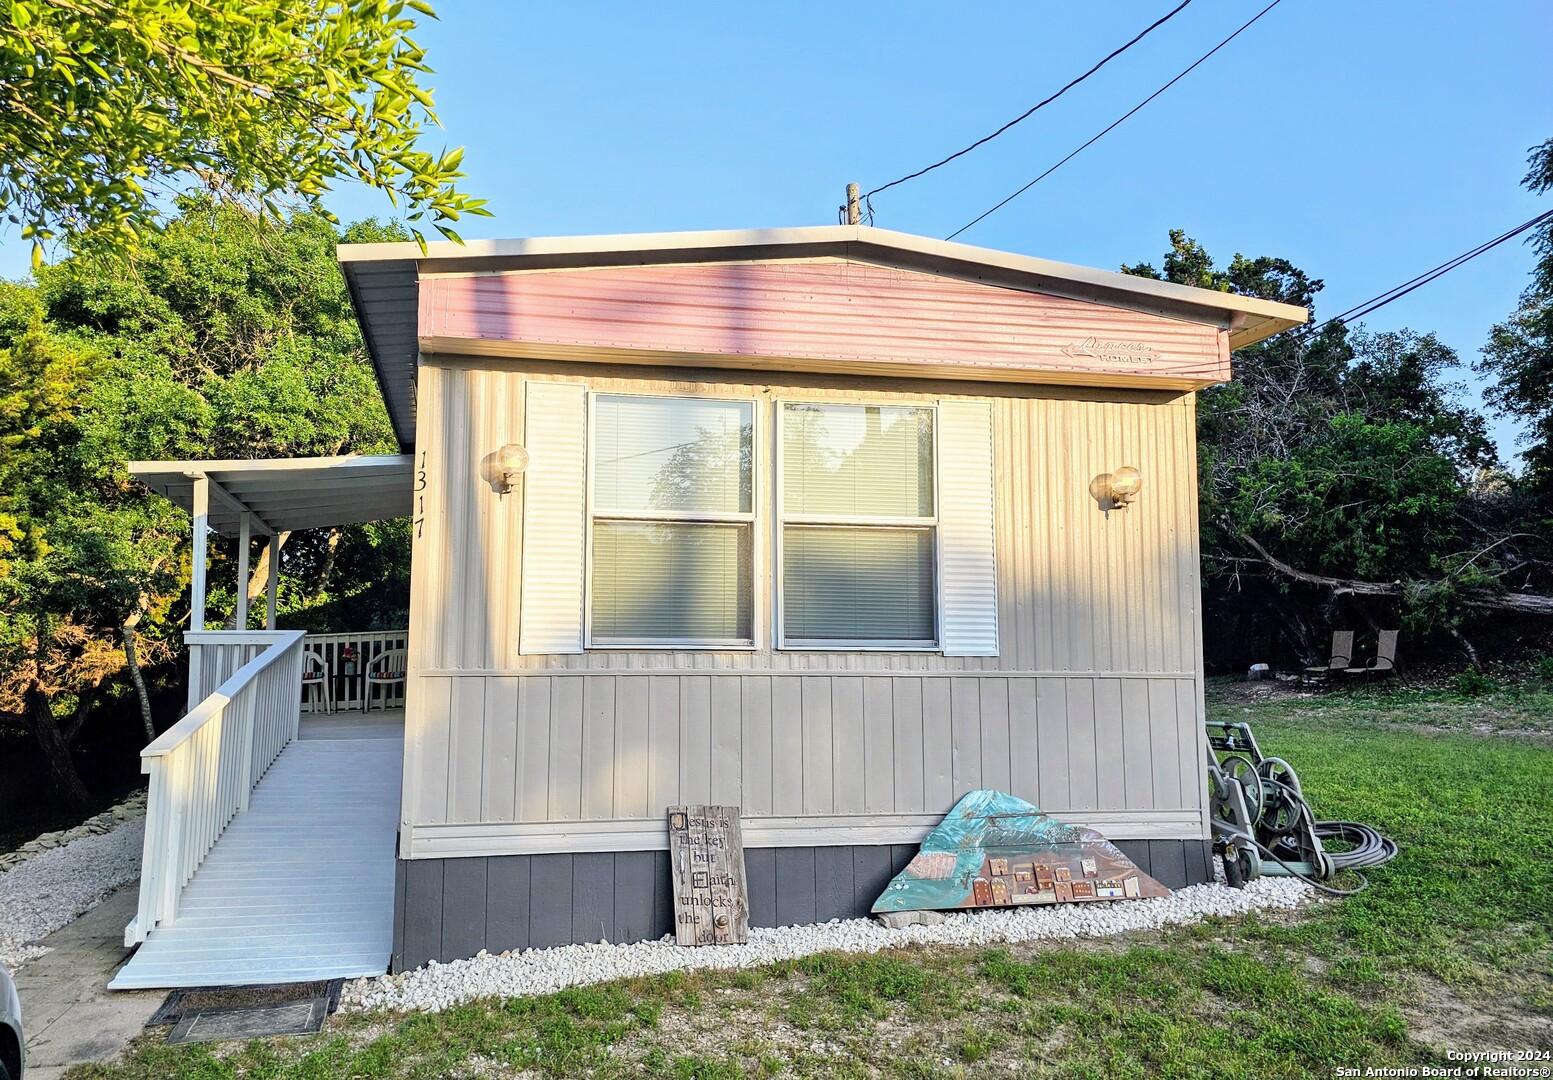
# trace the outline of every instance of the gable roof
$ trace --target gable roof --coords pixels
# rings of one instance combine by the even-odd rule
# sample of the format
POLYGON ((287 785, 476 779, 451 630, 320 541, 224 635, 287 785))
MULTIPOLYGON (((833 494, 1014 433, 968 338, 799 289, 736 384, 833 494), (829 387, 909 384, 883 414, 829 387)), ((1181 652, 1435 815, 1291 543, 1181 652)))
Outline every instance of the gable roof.
POLYGON ((421 345, 418 322, 419 281, 424 277, 532 270, 840 258, 1115 307, 1228 330, 1230 348, 1240 348, 1307 321, 1308 313, 1299 307, 864 226, 839 225, 780 229, 644 234, 429 243, 424 253, 417 243, 339 245, 338 256, 397 436, 403 449, 412 448, 415 435, 415 372, 421 345))

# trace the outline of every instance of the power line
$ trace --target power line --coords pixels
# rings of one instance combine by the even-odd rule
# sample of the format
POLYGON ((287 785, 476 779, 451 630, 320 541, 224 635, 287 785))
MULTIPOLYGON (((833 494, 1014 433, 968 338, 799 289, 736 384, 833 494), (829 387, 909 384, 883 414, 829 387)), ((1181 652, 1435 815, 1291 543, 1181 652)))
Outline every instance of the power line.
POLYGON ((1168 21, 1185 8, 1192 0, 1183 0, 1178 6, 1140 32, 1135 37, 1106 56, 1088 70, 1036 105, 990 134, 941 160, 924 168, 876 188, 865 194, 865 198, 926 174, 968 153, 1001 135, 1091 76, 1112 60, 1135 45, 1150 33, 1168 21))
POLYGON ((949 235, 946 239, 953 239, 1008 204, 1071 160, 1121 124, 1166 91, 1232 41, 1281 2, 1274 0, 1270 4, 1204 55, 1107 127, 1028 183, 968 223, 949 235))
POLYGON ((1348 322, 1360 319, 1423 286, 1507 241, 1545 222, 1553 222, 1553 210, 1550 210, 1423 273, 1309 329, 1306 336, 1316 336, 1328 326, 1337 322, 1348 322))

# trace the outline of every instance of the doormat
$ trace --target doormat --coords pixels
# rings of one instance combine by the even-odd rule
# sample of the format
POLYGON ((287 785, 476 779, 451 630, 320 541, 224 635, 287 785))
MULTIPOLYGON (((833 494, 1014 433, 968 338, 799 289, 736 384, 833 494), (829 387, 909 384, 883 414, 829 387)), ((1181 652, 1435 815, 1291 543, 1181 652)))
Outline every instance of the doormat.
POLYGON ((325 1018, 337 1009, 344 979, 289 984, 186 988, 172 991, 146 1026, 173 1024, 166 1041, 174 1043, 244 1039, 259 1036, 314 1033, 320 1030, 325 1018))

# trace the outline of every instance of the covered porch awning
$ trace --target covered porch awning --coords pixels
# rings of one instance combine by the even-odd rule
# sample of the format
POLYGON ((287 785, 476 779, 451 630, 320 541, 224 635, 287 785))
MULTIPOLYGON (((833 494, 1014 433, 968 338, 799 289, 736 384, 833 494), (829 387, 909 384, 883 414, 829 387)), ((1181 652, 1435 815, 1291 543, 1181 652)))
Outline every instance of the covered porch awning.
MULTIPOLYGON (((329 527, 410 516, 413 504, 412 459, 410 455, 351 456, 250 460, 133 461, 126 464, 129 473, 192 515, 194 550, 191 591, 191 629, 202 630, 205 624, 206 540, 209 529, 239 540, 238 580, 248 579, 249 538, 255 534, 269 537, 270 551, 266 626, 274 629, 278 570, 278 535, 298 530, 329 527)), ((247 625, 247 590, 238 589, 238 626, 247 625)))
POLYGON ((250 531, 261 535, 366 522, 408 516, 412 506, 411 457, 407 455, 355 456, 246 460, 129 461, 127 471, 152 489, 192 514, 196 513, 196 489, 202 479, 208 482, 207 526, 225 536, 239 537, 243 513, 248 514, 250 531))

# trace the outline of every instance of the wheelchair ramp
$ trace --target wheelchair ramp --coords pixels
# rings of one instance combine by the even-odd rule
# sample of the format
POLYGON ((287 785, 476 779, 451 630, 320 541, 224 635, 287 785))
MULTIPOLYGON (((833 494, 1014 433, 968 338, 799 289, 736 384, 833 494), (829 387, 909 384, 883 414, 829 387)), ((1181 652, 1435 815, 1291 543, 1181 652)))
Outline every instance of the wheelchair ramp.
POLYGON ((174 923, 156 928, 109 984, 114 989, 265 984, 384 974, 391 952, 397 824, 402 763, 402 714, 304 718, 298 739, 283 750, 252 794, 249 809, 235 817, 183 891, 174 923))

